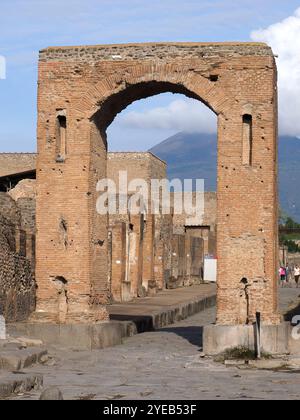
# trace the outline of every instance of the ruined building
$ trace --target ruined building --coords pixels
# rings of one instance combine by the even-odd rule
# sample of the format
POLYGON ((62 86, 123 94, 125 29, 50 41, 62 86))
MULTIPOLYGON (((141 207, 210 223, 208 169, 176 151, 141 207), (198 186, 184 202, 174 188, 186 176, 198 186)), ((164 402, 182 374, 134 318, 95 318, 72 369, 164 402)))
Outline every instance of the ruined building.
MULTIPOLYGON (((207 193, 205 197, 209 214, 205 213, 203 220, 199 220, 196 226, 188 226, 188 215, 162 214, 162 210, 156 215, 151 214, 151 198, 140 214, 131 214, 130 207, 125 214, 109 214, 108 245, 108 285, 110 292, 107 303, 129 301, 135 298, 152 295, 166 288, 174 288, 198 284, 203 281, 203 259, 208 250, 208 243, 215 244, 214 238, 208 238, 207 232, 215 232, 215 216, 216 198, 214 193, 207 193)), ((33 273, 35 269, 35 237, 36 169, 36 154, 15 154, 0 154, 0 164, 1 170, 0 187, 9 192, 1 194, 0 216, 6 217, 3 226, 10 230, 12 249, 21 265, 25 265, 30 272, 26 279, 26 292, 17 305, 26 309, 17 310, 17 315, 7 317, 12 320, 19 320, 27 317, 35 308, 35 285, 33 273), (7 208, 14 209, 13 215, 6 216, 7 208), (32 179, 25 179, 29 173, 32 179)), ((166 179, 166 164, 151 153, 108 153, 107 172, 108 178, 114 181, 119 191, 119 178, 127 183, 129 196, 137 191, 131 183, 141 178, 150 189, 152 179, 166 179)), ((58 307, 61 322, 64 322, 68 311, 68 284, 61 276, 54 280, 59 298, 58 307)), ((12 289, 11 295, 15 296, 14 284, 20 284, 24 281, 22 272, 18 269, 15 274, 0 283, 1 292, 9 284, 12 289)), ((68 235, 69 224, 62 219, 60 226, 61 231, 60 242, 62 247, 70 246, 68 235)), ((3 293, 3 301, 8 309, 16 304, 3 293)))
POLYGON ((6 193, 0 192, 0 313, 4 315, 7 321, 21 321, 26 320, 35 309, 36 291, 36 286, 34 274, 35 260, 35 237, 34 214, 35 210, 33 207, 34 203, 26 198, 19 198, 16 201, 6 193))
MULTIPOLYGON (((41 51, 39 59, 38 131, 36 238, 36 262, 37 302, 36 320, 55 322, 62 320, 57 309, 62 308, 62 319, 67 322, 92 322, 108 318, 106 306, 111 300, 111 289, 109 279, 109 219, 96 211, 98 181, 107 177, 107 129, 117 114, 134 101, 164 92, 180 93, 203 102, 218 116, 218 186, 217 218, 218 222, 217 243, 218 269, 217 326, 229 326, 246 325, 255 322, 257 311, 261 314, 262 324, 271 326, 279 324, 277 285, 278 242, 277 155, 277 78, 276 62, 271 48, 262 43, 156 43, 146 44, 61 47, 52 47, 41 51)), ((147 272, 148 288, 153 290, 152 274, 147 272)), ((150 219, 148 226, 155 225, 150 219)))
MULTIPOLYGON (((107 129, 118 113, 134 101, 165 92, 180 93, 205 103, 218 117, 217 255, 218 259, 217 315, 216 325, 207 327, 204 332, 204 350, 224 350, 228 337, 236 337, 229 342, 238 345, 248 342, 258 315, 264 328, 269 334, 271 344, 278 344, 287 332, 278 311, 277 274, 278 252, 277 141, 278 102, 277 97, 277 71, 275 58, 270 47, 263 43, 154 43, 144 44, 53 47, 41 50, 39 58, 38 127, 37 189, 36 202, 36 271, 37 292, 36 310, 32 319, 37 322, 83 324, 109 319, 107 306, 113 299, 129 299, 137 294, 153 293, 173 278, 194 277, 192 265, 183 273, 168 273, 169 262, 167 250, 170 237, 164 230, 172 221, 155 220, 146 212, 141 212, 139 221, 133 221, 130 209, 125 221, 111 221, 107 214, 100 214, 97 210, 99 180, 107 179, 108 165, 107 129), (116 241, 130 247, 114 248, 118 255, 107 256, 116 241), (112 287, 114 269, 118 279, 118 285, 112 287), (163 267, 158 263, 165 254, 167 262, 163 267), (139 255, 138 269, 132 262, 139 255), (127 285, 133 277, 135 286, 127 285)), ((196 238, 190 233, 194 229, 197 240, 210 251, 209 239, 214 233, 192 224, 183 230, 187 238, 196 238)), ((171 257, 176 256, 184 249, 189 251, 184 255, 196 255, 195 247, 172 235, 171 257)))
POLYGON ((36 271, 38 287, 36 317, 53 321, 57 319, 58 295, 57 280, 65 279, 68 296, 67 322, 90 322, 107 318, 106 304, 110 299, 107 252, 109 244, 107 240, 109 222, 106 216, 97 214, 96 209, 97 196, 96 183, 107 176, 107 143, 106 130, 117 114, 134 101, 164 92, 180 93, 203 102, 218 115, 218 202, 217 206, 218 234, 217 248, 218 270, 217 324, 227 326, 244 325, 255 321, 257 311, 261 314, 262 324, 275 325, 279 324, 277 285, 277 203, 277 75, 275 59, 271 48, 261 43, 155 43, 147 44, 59 47, 51 47, 40 52, 39 63, 38 126, 37 197, 37 264, 36 271), (68 247, 62 240, 62 224, 65 220, 67 224, 68 247))

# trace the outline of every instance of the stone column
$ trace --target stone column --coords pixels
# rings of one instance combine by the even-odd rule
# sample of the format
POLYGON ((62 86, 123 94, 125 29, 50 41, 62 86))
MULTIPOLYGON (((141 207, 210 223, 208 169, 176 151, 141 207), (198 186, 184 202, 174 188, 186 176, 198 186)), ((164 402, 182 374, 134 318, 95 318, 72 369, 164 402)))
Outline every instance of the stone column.
POLYGON ((149 214, 151 215, 147 215, 144 232, 143 251, 143 277, 142 281, 143 287, 147 293, 150 285, 153 287, 154 277, 154 244, 155 226, 155 222, 154 215, 149 214))
POLYGON ((126 223, 116 223, 112 228, 112 241, 113 245, 112 250, 112 269, 111 286, 111 290, 113 301, 118 302, 122 302, 122 288, 125 281, 126 267, 126 223))
POLYGON ((98 195, 96 187, 98 181, 106 176, 106 144, 95 124, 87 119, 77 119, 69 109, 65 109, 66 121, 66 154, 63 159, 57 155, 56 145, 57 139, 57 109, 62 107, 59 102, 53 103, 46 87, 42 84, 39 90, 38 140, 39 150, 37 162, 37 226, 36 249, 37 309, 34 319, 46 321, 58 321, 58 310, 61 292, 56 286, 58 282, 63 281, 67 304, 65 322, 87 322, 102 319, 107 319, 108 315, 105 306, 109 301, 107 266, 108 262, 107 253, 107 216, 97 214, 96 207, 98 195))
POLYGON ((129 267, 129 272, 131 283, 131 293, 132 297, 139 297, 142 293, 142 286, 143 264, 143 246, 144 236, 143 238, 144 215, 140 214, 136 215, 130 215, 130 221, 133 227, 133 230, 130 234, 131 241, 130 244, 129 267))
MULTIPOLYGON (((277 178, 276 115, 274 105, 268 100, 268 96, 265 91, 266 98, 261 99, 265 103, 255 106, 249 106, 231 110, 227 116, 219 116, 219 130, 218 191, 218 212, 217 245, 218 267, 218 292, 217 323, 221 325, 234 325, 251 323, 255 322, 256 312, 260 312, 263 324, 276 324, 281 321, 277 311, 277 233, 277 178), (243 136, 244 114, 251 120, 251 131, 247 130, 246 135, 250 135, 251 151, 243 157, 243 136)), ((269 80, 265 80, 269 87, 269 99, 273 98, 269 80)))

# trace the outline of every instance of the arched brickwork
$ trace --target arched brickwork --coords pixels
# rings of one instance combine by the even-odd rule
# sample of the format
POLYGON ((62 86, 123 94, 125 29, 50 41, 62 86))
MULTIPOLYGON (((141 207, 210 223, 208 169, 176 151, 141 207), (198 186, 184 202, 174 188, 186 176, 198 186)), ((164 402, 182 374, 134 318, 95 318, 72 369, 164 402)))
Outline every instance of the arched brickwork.
POLYGON ((218 116, 218 323, 232 325, 253 321, 257 311, 262 313, 263 322, 270 324, 278 323, 276 274, 277 254, 277 123, 276 66, 271 49, 263 44, 136 44, 138 45, 50 48, 40 53, 38 137, 37 260, 38 304, 37 313, 39 319, 67 322, 81 322, 107 318, 105 306, 111 300, 107 278, 107 218, 96 213, 96 182, 106 176, 106 130, 117 114, 133 101, 164 92, 181 93, 201 101, 211 108, 218 116), (62 291, 64 303, 63 313, 58 316, 62 291), (58 284, 57 278, 64 278, 64 284, 58 284))
POLYGON ((118 96, 123 99, 119 105, 119 112, 134 101, 165 92, 180 93, 199 100, 203 102, 217 114, 228 108, 230 109, 233 98, 224 96, 224 89, 220 89, 216 83, 211 83, 209 79, 191 70, 182 71, 182 63, 170 65, 137 65, 129 69, 125 75, 119 74, 107 77, 101 80, 80 98, 74 108, 80 114, 84 117, 90 118, 109 100, 114 96, 118 96), (128 90, 133 87, 137 87, 129 96, 128 90))

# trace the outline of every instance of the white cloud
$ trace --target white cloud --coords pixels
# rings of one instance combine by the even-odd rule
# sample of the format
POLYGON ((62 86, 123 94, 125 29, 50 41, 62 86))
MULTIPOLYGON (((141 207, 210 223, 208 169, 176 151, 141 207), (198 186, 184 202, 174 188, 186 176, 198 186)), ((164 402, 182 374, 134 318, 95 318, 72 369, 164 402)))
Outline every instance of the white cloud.
POLYGON ((284 135, 300 136, 300 8, 298 8, 293 15, 278 23, 272 25, 264 29, 256 30, 251 33, 252 40, 257 41, 262 41, 267 43, 272 47, 274 54, 278 54, 277 64, 278 66, 279 88, 279 111, 280 133, 284 135))
MULTIPOLYGON (((278 55, 277 63, 278 69, 279 99, 279 128, 282 135, 300 136, 300 25, 300 8, 298 8, 293 15, 264 29, 255 30, 250 35, 252 40, 265 42, 272 47, 274 54, 278 55)), ((159 107, 140 112, 133 111, 122 114, 119 120, 119 124, 128 128, 145 129, 170 129, 180 131, 216 133, 216 117, 209 109, 197 101, 190 99, 182 99, 171 102, 167 107, 159 107)))
MULTIPOLYGON (((250 35, 252 40, 265 42, 272 47, 274 54, 278 55, 277 63, 278 69, 279 99, 279 127, 281 135, 300 136, 300 18, 300 8, 298 8, 293 15, 264 29, 255 30, 250 35)), ((133 111, 122 114, 119 121, 121 125, 131 128, 146 129, 171 129, 179 131, 201 132, 212 133, 216 132, 216 118, 212 112, 206 107, 197 101, 187 98, 174 101, 165 107, 159 107, 140 112, 133 111)))
POLYGON ((119 124, 127 128, 146 129, 161 129, 168 130, 193 132, 216 133, 217 122, 215 114, 207 107, 198 101, 186 98, 173 101, 165 107, 158 107, 140 112, 132 111, 120 115, 119 120, 119 124))

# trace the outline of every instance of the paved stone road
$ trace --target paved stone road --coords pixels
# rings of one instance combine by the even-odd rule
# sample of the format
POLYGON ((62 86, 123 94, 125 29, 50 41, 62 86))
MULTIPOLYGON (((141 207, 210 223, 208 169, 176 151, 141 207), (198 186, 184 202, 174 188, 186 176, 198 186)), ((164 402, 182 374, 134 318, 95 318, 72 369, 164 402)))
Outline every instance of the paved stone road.
MULTIPOLYGON (((168 399, 172 400, 181 399, 231 399, 235 400, 244 399, 300 399, 300 371, 288 372, 261 371, 255 370, 240 370, 234 367, 228 368, 209 359, 201 359, 199 346, 201 341, 201 326, 213 322, 215 315, 215 309, 210 309, 184 321, 156 332, 142 334, 126 340, 124 345, 99 351, 87 352, 64 351, 51 349, 50 353, 54 356, 55 366, 48 366, 36 367, 35 371, 44 375, 45 386, 56 385, 61 389, 66 399, 105 399, 109 400, 120 399, 168 399)), ((290 302, 299 295, 300 290, 285 289, 282 293, 281 304, 282 308, 287 308, 290 302)), ((36 399, 40 396, 36 393, 16 397, 16 399, 36 399)))

